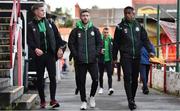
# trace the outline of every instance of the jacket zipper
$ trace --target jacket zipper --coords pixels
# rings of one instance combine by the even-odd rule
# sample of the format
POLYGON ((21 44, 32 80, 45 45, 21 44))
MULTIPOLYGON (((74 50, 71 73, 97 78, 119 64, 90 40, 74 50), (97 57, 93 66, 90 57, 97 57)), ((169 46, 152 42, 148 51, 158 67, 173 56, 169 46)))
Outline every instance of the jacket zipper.
POLYGON ((85 37, 86 49, 86 63, 88 63, 88 52, 87 39, 87 27, 85 30, 85 37))
POLYGON ((44 32, 44 36, 45 46, 45 53, 47 53, 47 43, 46 36, 46 32, 44 32))
POLYGON ((132 27, 133 26, 129 25, 131 32, 132 39, 133 49, 133 60, 135 58, 135 54, 134 43, 134 37, 132 29, 132 27))

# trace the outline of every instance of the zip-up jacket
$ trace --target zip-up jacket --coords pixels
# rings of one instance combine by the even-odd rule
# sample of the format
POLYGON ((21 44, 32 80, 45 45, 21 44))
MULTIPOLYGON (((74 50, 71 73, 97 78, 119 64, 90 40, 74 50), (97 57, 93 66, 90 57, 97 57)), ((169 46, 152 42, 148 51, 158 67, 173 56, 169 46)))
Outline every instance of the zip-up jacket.
POLYGON ((113 46, 113 60, 117 60, 117 54, 119 49, 121 57, 134 58, 132 59, 139 58, 140 58, 140 52, 143 45, 147 50, 149 53, 153 51, 152 50, 150 46, 150 42, 148 38, 147 33, 143 27, 135 20, 129 23, 124 18, 121 23, 117 25, 117 26, 115 30, 113 46))
MULTIPOLYGON (((64 48, 66 43, 61 38, 60 34, 56 31, 54 30, 56 27, 54 23, 51 23, 45 18, 43 19, 45 23, 46 31, 44 35, 45 36, 46 36, 48 44, 49 44, 49 48, 51 53, 55 55, 56 58, 57 56, 57 52, 59 48, 61 48, 65 50, 65 48, 64 48)), ((29 47, 32 52, 30 53, 34 54, 36 52, 34 52, 36 48, 38 48, 42 50, 41 47, 41 41, 42 43, 40 36, 41 38, 40 34, 41 34, 39 29, 38 26, 38 21, 34 19, 33 21, 32 19, 32 21, 28 23, 28 29, 27 27, 28 32, 27 37, 27 42, 29 47)))
POLYGON ((96 63, 101 49, 101 35, 99 31, 96 27, 93 26, 92 22, 89 22, 87 27, 86 29, 81 21, 78 21, 76 24, 76 28, 74 28, 71 32, 69 37, 68 44, 70 50, 75 61, 77 61, 77 63, 96 63))
MULTIPOLYGON (((110 59, 110 61, 112 61, 112 46, 113 48, 112 41, 112 37, 109 35, 107 39, 108 39, 109 55, 110 59)), ((104 63, 105 61, 105 59, 104 54, 100 54, 99 59, 98 63, 99 62, 100 63, 104 63)), ((105 40, 103 35, 101 36, 103 48, 105 48, 105 43, 104 45, 105 40)))

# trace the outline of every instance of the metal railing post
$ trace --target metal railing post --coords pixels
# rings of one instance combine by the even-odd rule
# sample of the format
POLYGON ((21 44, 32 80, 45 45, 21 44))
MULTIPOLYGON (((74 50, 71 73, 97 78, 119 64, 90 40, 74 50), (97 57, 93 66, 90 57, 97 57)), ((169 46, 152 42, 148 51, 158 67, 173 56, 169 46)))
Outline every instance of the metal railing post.
POLYGON ((167 91, 166 78, 166 64, 164 64, 164 93, 168 92, 167 91))
MULTIPOLYGON (((157 46, 161 45, 160 44, 160 6, 158 4, 157 9, 157 46)), ((157 57, 159 57, 159 47, 157 47, 157 57)))
MULTIPOLYGON (((180 52, 179 43, 178 42, 180 42, 180 10, 179 12, 180 8, 180 1, 178 0, 177 1, 177 31, 176 40, 177 44, 176 42, 176 58, 178 61, 179 57, 179 52, 180 54, 179 50, 180 52)), ((179 62, 176 61, 176 72, 180 72, 179 71, 180 66, 179 68, 179 62)))

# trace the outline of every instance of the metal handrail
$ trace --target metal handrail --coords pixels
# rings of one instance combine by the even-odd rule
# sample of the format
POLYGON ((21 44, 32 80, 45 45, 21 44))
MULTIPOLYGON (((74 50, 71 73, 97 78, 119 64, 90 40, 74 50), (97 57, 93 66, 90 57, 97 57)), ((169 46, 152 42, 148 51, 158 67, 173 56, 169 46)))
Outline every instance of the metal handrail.
MULTIPOLYGON (((11 65, 10 74, 13 79, 13 69, 15 60, 16 51, 17 53, 17 57, 18 61, 17 62, 18 68, 17 73, 18 85, 21 86, 22 84, 22 59, 21 61, 22 57, 21 59, 22 54, 21 56, 22 51, 21 46, 22 42, 21 44, 21 33, 22 25, 21 21, 22 22, 20 18, 20 0, 13 0, 13 6, 11 15, 10 26, 9 31, 10 29, 10 61, 11 65)), ((11 81, 12 86, 13 84, 13 80, 12 78, 11 81)))
POLYGON ((13 7, 11 12, 10 27, 9 29, 10 33, 10 64, 12 69, 13 67, 14 62, 13 51, 13 45, 14 41, 15 37, 14 39, 17 29, 16 30, 17 24, 17 17, 19 16, 20 10, 20 1, 19 0, 17 1, 18 0, 13 0, 13 7))
POLYGON ((10 33, 10 61, 11 69, 13 66, 13 46, 14 34, 16 26, 15 25, 17 24, 14 24, 15 13, 16 9, 16 0, 13 0, 13 6, 11 14, 10 25, 10 29, 9 27, 10 33))
MULTIPOLYGON (((164 81, 163 84, 163 90, 165 94, 167 91, 167 77, 166 79, 167 71, 166 72, 167 65, 165 64, 162 66, 164 67, 163 74, 164 81)), ((173 43, 168 43, 155 46, 156 48, 160 48, 164 46, 168 46, 180 44, 180 42, 175 42, 173 43)), ((166 59, 165 62, 168 63, 173 63, 180 62, 180 58, 172 60, 169 59, 166 59)), ((150 87, 152 87, 152 65, 151 63, 150 72, 150 87)))
POLYGON ((180 62, 180 59, 172 60, 168 60, 168 59, 164 61, 167 63, 169 63, 180 62))
POLYGON ((159 47, 166 46, 169 45, 167 46, 172 45, 180 44, 180 42, 174 42, 173 43, 169 43, 158 45, 153 46, 155 47, 159 47))
MULTIPOLYGON (((165 44, 156 45, 153 47, 160 48, 166 46, 170 46, 180 44, 180 42, 175 42, 171 43, 167 43, 165 44)), ((165 59, 165 62, 168 63, 180 62, 180 59, 173 59, 175 60, 169 59, 165 59)))

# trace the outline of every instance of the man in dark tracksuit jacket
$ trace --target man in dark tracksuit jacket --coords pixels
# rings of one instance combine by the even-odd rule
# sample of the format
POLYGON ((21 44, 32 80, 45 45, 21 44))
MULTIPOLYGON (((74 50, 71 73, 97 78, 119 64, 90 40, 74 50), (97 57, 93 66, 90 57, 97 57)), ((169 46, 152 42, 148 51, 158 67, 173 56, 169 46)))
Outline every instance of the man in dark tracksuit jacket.
POLYGON ((103 80, 104 70, 106 70, 108 78, 108 81, 109 91, 108 95, 112 95, 114 91, 114 89, 112 87, 112 72, 113 74, 112 69, 112 38, 109 34, 109 30, 108 28, 104 28, 103 31, 102 36, 101 36, 103 48, 102 47, 101 53, 99 57, 98 63, 99 71, 99 78, 100 88, 98 93, 101 94, 103 93, 103 80))
POLYGON ((124 75, 124 85, 128 101, 128 105, 131 110, 136 109, 135 98, 137 88, 138 84, 138 80, 140 61, 140 52, 143 45, 147 50, 150 55, 150 56, 154 56, 151 49, 149 40, 147 36, 147 32, 145 30, 134 18, 134 8, 130 7, 126 7, 124 10, 124 14, 125 18, 122 20, 120 24, 118 24, 115 30, 113 46, 113 60, 116 61, 117 59, 117 53, 119 49, 120 51, 120 57, 121 55, 120 63, 121 63, 124 75))
POLYGON ((63 56, 63 52, 61 46, 63 46, 64 43, 60 37, 60 35, 53 35, 56 33, 53 31, 53 27, 45 17, 45 13, 44 4, 37 4, 31 7, 34 14, 35 15, 33 20, 32 21, 28 23, 28 34, 27 39, 28 45, 35 55, 36 68, 37 76, 37 86, 41 102, 40 103, 41 108, 45 108, 46 106, 45 96, 44 91, 44 74, 45 68, 46 66, 49 75, 50 83, 50 100, 51 98, 50 104, 53 108, 55 107, 59 107, 59 103, 57 102, 55 98, 56 88, 56 65, 55 67, 56 58, 60 58, 63 56))
POLYGON ((97 89, 98 83, 98 66, 97 61, 101 48, 101 36, 99 30, 95 27, 93 25, 91 21, 89 21, 89 13, 87 10, 83 10, 80 14, 80 18, 81 20, 76 23, 76 28, 73 29, 70 34, 68 44, 69 47, 73 57, 76 63, 77 67, 77 73, 80 81, 80 93, 82 104, 80 108, 82 110, 83 110, 87 109, 86 90, 85 88, 86 74, 88 70, 90 74, 92 79, 92 83, 90 95, 90 107, 95 107, 95 99, 94 97, 97 89))

